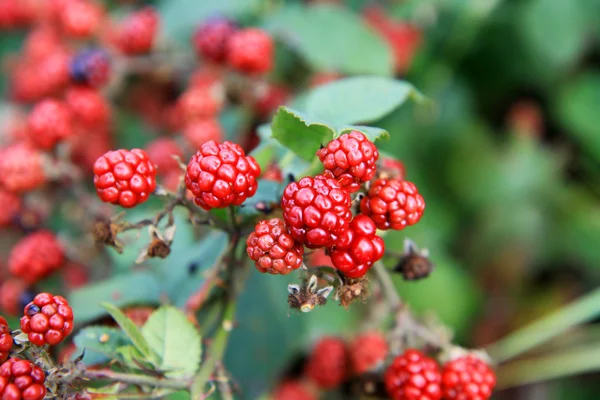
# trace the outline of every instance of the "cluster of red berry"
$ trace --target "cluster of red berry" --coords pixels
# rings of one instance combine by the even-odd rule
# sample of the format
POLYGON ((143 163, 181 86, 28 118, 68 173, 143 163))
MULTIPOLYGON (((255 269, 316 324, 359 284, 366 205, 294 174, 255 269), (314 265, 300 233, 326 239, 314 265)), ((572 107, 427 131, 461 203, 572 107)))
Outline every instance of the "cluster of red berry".
POLYGON ((376 146, 360 132, 353 131, 342 135, 316 152, 323 165, 324 173, 312 177, 308 176, 286 186, 282 198, 283 220, 259 221, 255 230, 247 239, 247 251, 260 271, 278 274, 286 274, 301 266, 304 247, 312 249, 326 248, 334 267, 349 278, 360 278, 384 255, 384 241, 376 234, 377 230, 400 229, 418 222, 424 212, 425 202, 413 183, 397 178, 375 179, 379 154, 376 146), (353 216, 351 194, 357 191, 365 184, 370 187, 360 202, 360 213, 353 216))
MULTIPOLYGON (((11 355, 13 348, 13 334, 19 331, 11 332, 7 322, 4 318, 0 316, 0 398, 5 399, 17 399, 40 400, 46 396, 47 390, 45 384, 46 374, 44 370, 29 360, 21 359, 17 354, 11 355)), ((20 321, 21 331, 27 335, 30 343, 39 346, 49 345, 53 346, 62 342, 64 338, 70 334, 73 328, 73 312, 67 301, 62 296, 54 296, 48 293, 39 293, 24 309, 24 314, 20 321)))
POLYGON ((273 398, 277 400, 316 399, 319 390, 330 390, 338 387, 353 377, 369 373, 381 376, 387 393, 393 400, 485 400, 489 398, 495 385, 495 375, 492 369, 481 359, 473 355, 461 355, 445 363, 441 369, 437 362, 416 349, 408 349, 389 361, 390 355, 388 344, 384 336, 378 332, 365 332, 347 343, 343 339, 336 337, 322 337, 314 346, 307 360, 302 378, 284 381, 275 389, 273 398))

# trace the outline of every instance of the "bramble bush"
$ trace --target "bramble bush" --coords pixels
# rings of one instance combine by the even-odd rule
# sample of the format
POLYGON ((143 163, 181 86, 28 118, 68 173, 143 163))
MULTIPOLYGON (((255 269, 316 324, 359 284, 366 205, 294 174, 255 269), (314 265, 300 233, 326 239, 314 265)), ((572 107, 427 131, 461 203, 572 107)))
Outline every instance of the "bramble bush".
POLYGON ((397 5, 310 2, 165 0, 155 2, 74 0, 0 0, 0 23, 6 72, 0 155, 0 196, 2 236, 0 282, 0 393, 1 399, 264 398, 283 400, 330 398, 388 398, 400 400, 486 400, 498 390, 595 369, 589 347, 540 356, 530 350, 599 315, 597 291, 503 337, 494 334, 490 344, 467 339, 466 331, 484 297, 463 270, 449 266, 451 257, 441 244, 461 229, 459 216, 491 214, 483 228, 463 235, 466 244, 502 237, 524 265, 535 256, 526 251, 541 227, 515 223, 516 239, 506 237, 504 215, 514 222, 537 217, 535 204, 553 185, 536 185, 538 178, 518 177, 520 162, 529 170, 543 164, 542 179, 548 181, 555 166, 530 141, 543 134, 544 122, 536 103, 518 102, 506 116, 515 144, 496 154, 467 112, 463 115, 465 138, 431 140, 431 120, 452 131, 461 123, 448 109, 466 110, 464 88, 440 83, 459 59, 467 59, 480 25, 501 1, 473 7, 465 35, 447 37, 448 64, 432 57, 449 9, 438 1, 407 1, 397 5), (457 216, 447 211, 449 199, 459 202, 457 216), (421 68, 434 70, 438 81, 417 73, 421 68), (487 183, 493 179, 511 189, 504 192, 487 183), (437 163, 457 175, 448 181, 437 163), (519 191, 530 191, 517 208, 519 191))

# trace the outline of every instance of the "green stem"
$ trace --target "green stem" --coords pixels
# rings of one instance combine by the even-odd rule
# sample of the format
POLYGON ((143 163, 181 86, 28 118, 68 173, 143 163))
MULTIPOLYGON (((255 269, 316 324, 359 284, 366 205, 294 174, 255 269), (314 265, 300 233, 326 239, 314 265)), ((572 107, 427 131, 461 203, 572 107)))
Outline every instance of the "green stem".
POLYGON ((145 375, 132 374, 115 372, 107 369, 101 370, 85 370, 84 377, 90 380, 108 380, 114 382, 120 382, 134 385, 147 386, 158 388, 183 389, 187 389, 191 383, 187 381, 158 378, 145 375))
POLYGON ((505 389, 541 381, 564 377, 582 373, 600 370, 600 345, 597 343, 592 345, 580 346, 574 349, 564 350, 550 355, 537 357, 533 359, 513 362, 501 367, 498 371, 498 389, 505 389))
POLYGON ((485 348, 494 361, 500 363, 515 357, 533 348, 542 344, 566 331, 574 326, 590 320, 600 315, 600 288, 598 288, 554 312, 522 328, 485 348))

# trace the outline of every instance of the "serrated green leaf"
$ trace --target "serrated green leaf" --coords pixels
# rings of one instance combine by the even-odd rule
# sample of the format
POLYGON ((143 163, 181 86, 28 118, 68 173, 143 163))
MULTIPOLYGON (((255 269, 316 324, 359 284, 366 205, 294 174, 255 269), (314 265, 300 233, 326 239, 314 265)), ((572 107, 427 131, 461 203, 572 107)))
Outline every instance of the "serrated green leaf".
POLYGON ((411 97, 417 100, 425 99, 410 83, 389 78, 373 76, 360 76, 347 78, 318 87, 309 93, 307 103, 307 114, 314 118, 318 118, 329 123, 342 124, 367 123, 377 120, 385 116, 400 106, 411 97))
POLYGON ((282 106, 275 115, 271 126, 273 137, 286 147, 291 150, 300 157, 308 161, 312 161, 315 157, 316 152, 322 145, 331 141, 335 133, 335 129, 320 120, 316 120, 309 117, 298 111, 282 106))
POLYGON ((83 328, 74 338, 73 341, 79 351, 73 356, 78 356, 85 350, 85 355, 83 361, 86 365, 92 365, 107 362, 115 358, 118 348, 127 345, 131 344, 131 342, 122 330, 105 326, 91 326, 83 328))
POLYGON ((157 360, 156 354, 151 350, 149 345, 137 326, 116 307, 114 305, 107 303, 103 303, 101 304, 121 328, 144 358, 154 364, 157 360))
POLYGON ((118 275, 114 277, 73 291, 69 297, 69 303, 72 304, 73 311, 77 318, 78 323, 86 323, 107 314, 106 310, 99 304, 103 302, 110 302, 119 307, 121 307, 132 304, 157 304, 160 302, 161 290, 161 285, 159 280, 155 274, 148 272, 135 272, 125 275, 118 275))
POLYGON ((164 306, 153 312, 149 319, 142 328, 142 333, 151 349, 157 354, 160 359, 159 368, 163 371, 170 371, 165 374, 171 377, 191 376, 197 371, 201 357, 201 336, 193 325, 180 310, 169 306, 164 306))
POLYGON ((345 8, 328 5, 319 5, 308 7, 304 7, 300 5, 288 5, 269 17, 265 23, 265 27, 281 40, 297 51, 314 69, 328 71, 337 71, 348 74, 360 74, 391 75, 393 71, 393 59, 390 46, 377 34, 356 14, 345 8))

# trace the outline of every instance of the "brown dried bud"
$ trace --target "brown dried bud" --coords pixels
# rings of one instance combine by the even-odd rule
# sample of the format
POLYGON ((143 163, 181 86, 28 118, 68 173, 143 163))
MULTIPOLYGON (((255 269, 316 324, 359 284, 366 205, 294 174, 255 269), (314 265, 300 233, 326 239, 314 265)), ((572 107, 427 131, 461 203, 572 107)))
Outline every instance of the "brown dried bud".
POLYGON ((323 305, 326 304, 327 298, 333 289, 332 285, 321 288, 317 288, 317 279, 316 275, 312 275, 308 282, 304 282, 303 286, 292 284, 288 285, 288 303, 291 308, 300 310, 303 312, 309 312, 313 310, 315 306, 323 305))
POLYGON ((406 239, 404 245, 404 253, 393 270, 402 274, 405 280, 417 280, 425 278, 432 272, 434 265, 429 258, 429 253, 427 249, 419 250, 417 246, 410 239, 406 239))
POLYGON ((166 258, 170 253, 170 248, 169 244, 162 240, 158 238, 154 238, 149 245, 147 249, 147 256, 151 258, 157 257, 160 258, 166 258))
POLYGON ((119 253, 122 251, 122 243, 117 239, 117 235, 119 232, 119 225, 109 220, 103 219, 98 219, 94 224, 92 232, 94 240, 97 245, 105 245, 115 247, 119 253))
POLYGON ((368 286, 369 281, 366 275, 362 277, 354 279, 343 277, 343 284, 337 289, 336 296, 339 300, 340 305, 347 309, 353 302, 358 300, 363 302, 369 297, 368 286))

